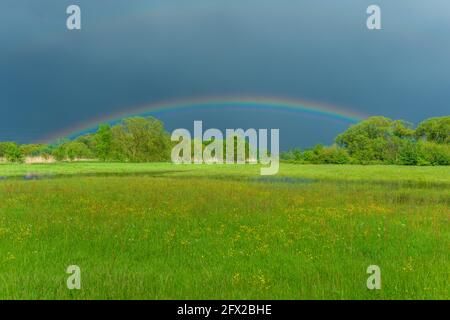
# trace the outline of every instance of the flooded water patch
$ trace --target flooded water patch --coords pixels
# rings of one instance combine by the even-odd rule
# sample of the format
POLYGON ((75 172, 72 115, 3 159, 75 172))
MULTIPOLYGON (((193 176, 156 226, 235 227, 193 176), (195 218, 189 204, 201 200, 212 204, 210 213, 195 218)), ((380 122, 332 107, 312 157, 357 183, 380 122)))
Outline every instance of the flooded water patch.
POLYGON ((257 177, 250 180, 262 183, 275 183, 294 184, 311 184, 316 182, 319 180, 308 178, 298 177, 278 176, 280 177, 274 176, 265 176, 261 177, 257 177))
POLYGON ((29 173, 22 175, 0 176, 0 180, 11 180, 15 181, 22 180, 29 181, 42 180, 59 179, 72 178, 95 177, 162 177, 172 173, 182 172, 180 171, 169 170, 167 171, 162 171, 158 170, 158 171, 151 172, 147 171, 143 172, 89 172, 68 174, 66 173, 61 174, 53 173, 29 173))

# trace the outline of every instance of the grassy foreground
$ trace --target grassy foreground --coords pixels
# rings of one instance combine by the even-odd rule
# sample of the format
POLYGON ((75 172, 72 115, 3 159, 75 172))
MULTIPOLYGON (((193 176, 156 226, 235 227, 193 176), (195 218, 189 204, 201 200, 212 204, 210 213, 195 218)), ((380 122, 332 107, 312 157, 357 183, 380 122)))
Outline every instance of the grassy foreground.
POLYGON ((0 299, 328 299, 450 299, 450 231, 449 219, 450 191, 450 167, 345 166, 282 165, 278 176, 261 178, 257 166, 238 166, 142 164, 63 163, 44 165, 0 165, 0 299), (72 264, 81 266, 82 290, 67 290, 65 269, 72 264), (371 291, 366 286, 368 265, 380 265, 383 289, 371 291))

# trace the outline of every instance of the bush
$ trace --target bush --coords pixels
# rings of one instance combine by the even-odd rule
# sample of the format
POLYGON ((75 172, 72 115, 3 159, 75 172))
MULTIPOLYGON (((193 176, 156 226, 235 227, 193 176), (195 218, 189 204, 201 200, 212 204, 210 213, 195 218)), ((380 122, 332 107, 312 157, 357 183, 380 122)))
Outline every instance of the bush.
POLYGON ((396 163, 398 154, 404 140, 412 137, 414 133, 409 123, 400 120, 394 121, 388 118, 378 116, 376 117, 371 117, 359 123, 352 126, 343 133, 337 136, 336 143, 347 150, 350 156, 362 163, 396 163))
POLYGON ((351 159, 346 150, 337 146, 338 145, 333 145, 329 147, 325 147, 319 144, 314 147, 313 149, 307 150, 303 153, 303 157, 304 161, 311 163, 318 164, 343 164, 350 163, 351 159))
POLYGON ((83 143, 74 141, 75 142, 72 142, 68 143, 66 147, 67 157, 72 161, 76 159, 88 158, 92 158, 92 154, 88 147, 83 143))
POLYGON ((76 159, 87 158, 92 158, 92 152, 84 143, 76 141, 67 142, 60 145, 55 149, 54 149, 52 153, 56 160, 61 161, 68 159, 72 161, 76 159))
POLYGON ((421 149, 419 145, 419 144, 414 141, 406 141, 402 146, 399 151, 399 153, 398 164, 409 165, 417 165, 422 162, 421 159, 421 149))
POLYGON ((45 154, 46 146, 47 145, 40 144, 24 144, 20 146, 21 153, 25 156, 29 156, 34 157, 41 156, 44 152, 45 154))
POLYGON ((280 155, 280 159, 282 160, 294 162, 302 162, 303 160, 303 156, 302 151, 298 148, 294 148, 296 149, 292 149, 286 152, 282 152, 280 155))
POLYGON ((143 118, 139 117, 125 119, 121 124, 113 126, 111 129, 112 138, 111 143, 111 149, 108 153, 112 160, 116 160, 130 162, 154 162, 169 161, 170 159, 172 145, 169 134, 165 130, 162 122, 152 117, 143 118))
POLYGON ((4 143, 0 143, 0 156, 6 158, 7 161, 16 163, 20 163, 24 162, 24 156, 20 148, 16 143, 12 142, 2 142, 4 143))
POLYGON ((450 144, 450 116, 445 116, 443 117, 437 117, 428 119, 420 123, 415 132, 415 136, 419 139, 423 139, 429 142, 434 142, 439 144, 443 144, 445 143, 450 144))
POLYGON ((439 144, 431 142, 419 142, 420 155, 419 164, 424 165, 424 164, 433 165, 450 165, 450 145, 446 144, 439 144))
POLYGON ((52 154, 55 159, 59 161, 65 160, 67 156, 66 149, 65 151, 65 146, 66 145, 62 144, 57 147, 53 149, 52 154))

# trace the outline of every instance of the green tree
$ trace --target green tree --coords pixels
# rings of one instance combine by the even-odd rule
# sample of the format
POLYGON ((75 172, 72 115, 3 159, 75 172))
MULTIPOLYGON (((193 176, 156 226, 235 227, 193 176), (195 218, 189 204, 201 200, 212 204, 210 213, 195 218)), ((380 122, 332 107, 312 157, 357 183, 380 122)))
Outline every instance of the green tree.
POLYGON ((145 118, 139 117, 124 119, 122 123, 112 127, 112 143, 111 148, 112 158, 115 160, 135 162, 151 162, 166 161, 170 160, 171 145, 170 136, 164 129, 163 123, 152 117, 145 118))
POLYGON ((419 139, 423 139, 430 142, 433 142, 441 144, 444 143, 450 144, 450 116, 445 116, 443 117, 437 117, 428 119, 420 123, 417 128, 415 132, 415 136, 419 139))
POLYGON ((297 162, 301 162, 305 159, 303 159, 303 154, 300 148, 294 148, 280 154, 280 158, 281 160, 297 162))
POLYGON ((79 137, 74 140, 77 142, 79 142, 85 144, 90 151, 93 156, 97 154, 97 134, 95 133, 90 133, 79 137))
POLYGON ((52 154, 56 160, 61 161, 68 159, 72 161, 76 159, 89 159, 93 157, 91 150, 83 143, 76 141, 71 141, 63 143, 54 149, 52 154))
POLYGON ((385 117, 378 116, 372 117, 352 126, 343 133, 337 136, 336 143, 347 150, 350 156, 362 163, 394 163, 397 161, 398 153, 402 145, 403 139, 411 139, 413 132, 411 125, 403 121, 394 121, 385 117))
POLYGON ((419 144, 420 156, 418 164, 427 165, 440 165, 444 166, 446 165, 450 165, 450 144, 440 144, 432 142, 425 141, 421 141, 419 144))
POLYGON ((6 150, 9 148, 10 144, 13 144, 13 142, 0 142, 0 157, 4 158, 5 156, 6 158, 6 150))
POLYGON ((22 144, 24 145, 20 145, 20 149, 23 155, 25 156, 29 156, 33 157, 40 156, 44 151, 46 147, 46 145, 42 144, 22 144))
POLYGON ((95 145, 96 153, 99 159, 103 161, 105 161, 110 158, 112 145, 113 136, 111 128, 109 124, 104 124, 100 125, 95 137, 96 144, 95 145))
POLYGON ((61 161, 66 159, 67 157, 66 144, 62 144, 60 145, 52 148, 52 155, 56 160, 61 161))
POLYGON ((0 145, 0 157, 4 157, 7 161, 11 162, 22 163, 24 160, 24 156, 20 148, 16 143, 12 142, 1 142, 0 145))
POLYGON ((422 163, 421 150, 420 146, 417 142, 409 140, 408 140, 403 143, 403 144, 399 151, 399 164, 408 165, 417 165, 422 163))
MULTIPOLYGON (((238 154, 240 146, 243 145, 242 149, 244 153, 244 159, 247 160, 250 158, 250 150, 255 151, 255 149, 250 149, 255 147, 250 145, 249 141, 246 139, 241 138, 238 136, 234 136, 233 139, 233 151, 234 157, 233 161, 237 162, 238 158, 238 154)), ((227 153, 227 145, 228 139, 224 139, 223 142, 223 152, 224 162, 226 161, 227 153)), ((257 157, 259 157, 257 150, 256 150, 257 157)))
POLYGON ((65 149, 66 154, 68 158, 72 161, 76 159, 87 159, 92 158, 92 154, 88 147, 83 143, 75 141, 66 144, 65 149))
POLYGON ((316 164, 343 164, 350 163, 350 157, 345 149, 340 147, 335 144, 331 146, 324 146, 318 143, 314 148, 305 150, 303 154, 303 158, 305 162, 316 164))

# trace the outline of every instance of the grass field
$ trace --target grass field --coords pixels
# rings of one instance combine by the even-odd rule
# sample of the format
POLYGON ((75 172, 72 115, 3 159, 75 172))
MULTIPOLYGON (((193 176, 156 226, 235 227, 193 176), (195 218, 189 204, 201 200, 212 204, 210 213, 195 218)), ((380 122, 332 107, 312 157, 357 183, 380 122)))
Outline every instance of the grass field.
POLYGON ((278 177, 260 177, 258 166, 143 164, 63 163, 42 165, 0 165, 0 299, 293 299, 450 299, 450 209, 450 167, 347 166, 303 165, 282 164, 278 177), (82 290, 67 290, 65 269, 70 265, 77 265, 81 267, 82 290), (370 264, 381 267, 382 290, 368 290, 366 269, 370 264))

